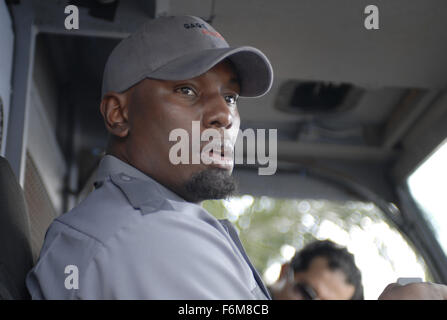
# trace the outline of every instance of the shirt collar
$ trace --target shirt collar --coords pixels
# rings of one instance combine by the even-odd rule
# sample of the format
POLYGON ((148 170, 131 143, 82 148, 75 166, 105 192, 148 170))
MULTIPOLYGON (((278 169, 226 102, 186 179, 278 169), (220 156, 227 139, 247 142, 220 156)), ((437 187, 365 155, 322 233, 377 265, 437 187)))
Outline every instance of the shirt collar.
POLYGON ((117 174, 122 174, 142 180, 148 182, 152 185, 156 187, 159 192, 169 199, 183 202, 187 202, 175 193, 164 186, 141 171, 129 164, 112 155, 106 154, 101 160, 98 167, 94 184, 96 188, 100 186, 109 176, 117 174))

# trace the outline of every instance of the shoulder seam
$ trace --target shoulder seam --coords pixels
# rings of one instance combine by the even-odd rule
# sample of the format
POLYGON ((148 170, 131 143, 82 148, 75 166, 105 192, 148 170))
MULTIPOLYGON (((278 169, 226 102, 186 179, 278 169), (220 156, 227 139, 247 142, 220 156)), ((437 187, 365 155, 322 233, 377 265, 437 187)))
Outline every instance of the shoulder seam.
POLYGON ((73 226, 59 220, 60 219, 55 219, 54 221, 59 223, 69 228, 94 240, 99 243, 103 246, 105 246, 105 245, 102 241, 95 237, 80 230, 74 227, 73 226))

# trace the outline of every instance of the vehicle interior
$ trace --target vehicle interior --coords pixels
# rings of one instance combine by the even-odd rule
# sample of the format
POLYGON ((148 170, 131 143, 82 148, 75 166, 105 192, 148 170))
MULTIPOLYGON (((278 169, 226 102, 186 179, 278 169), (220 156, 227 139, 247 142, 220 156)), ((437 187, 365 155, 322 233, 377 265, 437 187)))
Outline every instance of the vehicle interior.
POLYGON ((239 185, 239 195, 233 199, 203 203, 204 207, 220 218, 228 218, 238 227, 242 241, 254 263, 269 284, 276 280, 279 266, 310 240, 329 238, 346 246, 359 258, 358 263, 364 274, 365 298, 374 300, 388 283, 395 281, 397 277, 421 277, 425 281, 447 284, 447 218, 445 206, 447 170, 445 165, 447 129, 447 40, 446 2, 442 0, 377 0, 379 29, 367 29, 365 25, 367 1, 287 0, 71 0, 7 0, 0 3, 0 299, 28 299, 24 281, 26 274, 37 260, 48 227, 54 218, 70 210, 92 192, 95 170, 104 152, 108 136, 100 112, 102 74, 108 56, 115 46, 147 20, 166 15, 193 15, 205 19, 233 46, 248 45, 261 49, 271 61, 275 78, 270 92, 260 98, 241 98, 238 104, 242 129, 277 129, 277 171, 271 175, 259 175, 257 170, 262 164, 237 164, 233 173, 239 185), (69 4, 79 8, 79 29, 66 29, 64 22, 68 15, 64 10, 69 4), (375 255, 385 259, 375 265, 368 259, 375 255))

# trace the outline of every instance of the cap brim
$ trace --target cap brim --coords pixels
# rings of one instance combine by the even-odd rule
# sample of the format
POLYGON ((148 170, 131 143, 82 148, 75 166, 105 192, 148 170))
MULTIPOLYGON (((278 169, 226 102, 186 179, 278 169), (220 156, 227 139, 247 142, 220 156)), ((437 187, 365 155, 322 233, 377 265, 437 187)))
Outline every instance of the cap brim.
POLYGON ((273 79, 273 71, 270 63, 266 56, 256 48, 244 46, 245 47, 208 49, 196 53, 183 56, 171 62, 148 74, 145 74, 144 77, 163 80, 184 80, 196 77, 204 73, 220 62, 227 58, 233 63, 239 78, 241 89, 240 96, 247 97, 258 97, 263 95, 269 91, 272 85, 273 79))

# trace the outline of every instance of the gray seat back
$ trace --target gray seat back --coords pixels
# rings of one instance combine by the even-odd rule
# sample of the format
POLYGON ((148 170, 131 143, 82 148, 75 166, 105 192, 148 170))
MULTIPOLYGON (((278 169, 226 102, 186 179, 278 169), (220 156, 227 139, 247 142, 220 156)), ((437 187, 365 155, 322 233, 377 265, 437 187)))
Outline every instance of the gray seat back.
POLYGON ((27 273, 32 267, 33 263, 30 240, 30 226, 23 192, 9 164, 5 158, 0 157, 0 299, 28 299, 29 297, 25 284, 25 278, 27 273))

